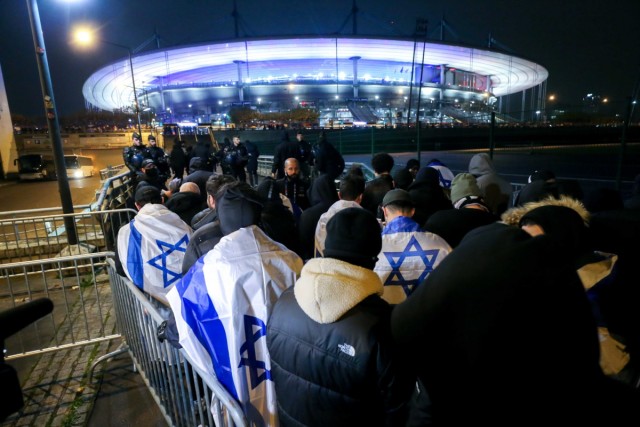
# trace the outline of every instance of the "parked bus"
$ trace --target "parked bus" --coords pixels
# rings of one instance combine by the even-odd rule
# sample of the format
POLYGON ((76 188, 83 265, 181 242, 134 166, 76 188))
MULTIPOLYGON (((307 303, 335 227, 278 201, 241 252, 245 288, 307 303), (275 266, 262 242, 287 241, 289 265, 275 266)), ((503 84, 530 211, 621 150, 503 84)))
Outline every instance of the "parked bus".
POLYGON ((93 160, 91 157, 78 155, 65 155, 64 158, 66 171, 68 178, 80 178, 89 177, 93 176, 95 172, 93 160))
POLYGON ((18 173, 19 179, 24 180, 49 179, 55 179, 55 165, 53 157, 40 154, 26 154, 19 157, 13 161, 18 167, 18 173))

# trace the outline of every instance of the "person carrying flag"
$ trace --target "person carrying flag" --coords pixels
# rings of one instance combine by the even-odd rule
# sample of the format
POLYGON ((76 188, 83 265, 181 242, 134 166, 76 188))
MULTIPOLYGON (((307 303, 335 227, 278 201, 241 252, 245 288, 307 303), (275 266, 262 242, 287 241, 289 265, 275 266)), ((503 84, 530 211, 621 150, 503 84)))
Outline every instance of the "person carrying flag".
POLYGON ((216 197, 216 207, 219 211, 219 241, 192 265, 183 278, 167 295, 178 331, 179 343, 200 369, 218 380, 241 405, 250 425, 278 426, 275 390, 272 378, 270 357, 266 344, 266 328, 273 305, 284 290, 293 286, 302 268, 302 259, 283 245, 272 240, 255 224, 260 216, 261 205, 256 202, 259 198, 249 184, 241 182, 224 185, 216 197), (242 224, 240 216, 249 221, 242 224))
POLYGON ((120 228, 117 241, 115 262, 118 273, 129 278, 136 286, 164 304, 168 305, 166 294, 182 276, 182 264, 184 255, 192 233, 191 229, 177 214, 172 212, 162 204, 162 197, 159 189, 151 185, 143 185, 136 190, 134 198, 138 214, 127 224, 120 228))

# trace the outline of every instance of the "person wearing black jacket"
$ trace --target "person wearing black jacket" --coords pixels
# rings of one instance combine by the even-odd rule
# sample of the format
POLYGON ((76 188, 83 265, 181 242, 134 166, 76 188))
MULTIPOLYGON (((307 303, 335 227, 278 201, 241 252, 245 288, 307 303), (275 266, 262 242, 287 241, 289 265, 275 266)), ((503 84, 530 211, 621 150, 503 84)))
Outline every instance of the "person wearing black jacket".
POLYGON ((258 167, 258 159, 260 155, 260 152, 256 144, 246 140, 244 144, 247 150, 248 156, 248 160, 246 170, 248 174, 249 180, 250 185, 255 188, 258 184, 258 175, 257 171, 258 167))
POLYGON ((381 235, 378 223, 372 214, 362 208, 349 208, 339 211, 328 223, 324 258, 309 259, 294 287, 287 289, 274 305, 267 327, 267 344, 271 360, 271 373, 276 389, 280 425, 357 426, 404 426, 406 421, 409 401, 415 385, 415 377, 408 373, 409 361, 420 363, 413 358, 400 359, 390 335, 389 322, 392 307, 381 298, 383 286, 379 278, 372 270, 381 247, 381 235))
POLYGON ((284 132, 281 143, 277 145, 274 152, 272 168, 272 178, 281 179, 285 177, 285 161, 290 158, 294 158, 300 162, 302 155, 299 142, 290 140, 288 132, 284 132))

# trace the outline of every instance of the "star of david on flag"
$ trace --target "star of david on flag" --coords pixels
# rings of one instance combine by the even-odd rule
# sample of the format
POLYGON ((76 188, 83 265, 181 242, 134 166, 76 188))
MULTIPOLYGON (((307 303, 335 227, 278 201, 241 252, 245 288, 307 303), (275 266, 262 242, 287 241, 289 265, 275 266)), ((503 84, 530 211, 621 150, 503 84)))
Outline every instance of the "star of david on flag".
POLYGON ((182 277, 181 271, 172 271, 167 266, 167 257, 175 251, 186 253, 187 245, 189 241, 188 236, 185 234, 177 243, 173 244, 156 239, 156 243, 161 252, 162 253, 146 262, 162 272, 163 283, 163 287, 166 288, 182 277))
MULTIPOLYGON (((435 261, 439 253, 439 249, 423 249, 415 236, 411 236, 409 243, 401 252, 387 251, 382 252, 389 263, 392 269, 384 283, 385 286, 401 286, 407 296, 412 292, 413 288, 422 282, 433 269, 435 261), (423 262, 424 266, 421 273, 416 277, 412 279, 406 279, 403 274, 402 270, 403 264, 409 258, 418 258, 423 262)), ((405 274, 412 275, 413 271, 405 271, 405 274)))

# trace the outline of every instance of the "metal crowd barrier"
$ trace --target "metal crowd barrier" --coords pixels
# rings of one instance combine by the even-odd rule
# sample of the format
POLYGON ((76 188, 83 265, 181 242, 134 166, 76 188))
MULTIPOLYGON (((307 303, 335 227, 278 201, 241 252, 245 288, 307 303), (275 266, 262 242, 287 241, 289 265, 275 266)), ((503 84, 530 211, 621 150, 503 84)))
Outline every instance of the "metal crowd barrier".
POLYGON ((120 165, 113 166, 109 166, 99 171, 101 181, 103 181, 107 180, 107 179, 119 174, 125 166, 124 164, 120 164, 120 165))
POLYGON ((96 201, 92 204, 90 209, 94 211, 101 211, 118 209, 126 207, 126 202, 128 198, 132 197, 133 189, 133 181, 131 177, 131 173, 127 170, 126 172, 110 177, 103 182, 102 189, 96 192, 96 201))
POLYGON ((176 349, 166 341, 160 342, 157 337, 157 328, 165 320, 160 311, 168 307, 157 308, 160 304, 142 292, 128 279, 117 274, 112 260, 108 260, 108 269, 118 327, 123 337, 123 346, 118 350, 96 360, 91 370, 103 361, 123 352, 128 352, 151 394, 159 406, 168 424, 172 426, 247 426, 248 424, 241 407, 238 403, 217 380, 199 370, 184 351, 176 349))
POLYGON ((115 320, 112 314, 112 299, 106 269, 106 258, 114 256, 111 251, 91 254, 71 256, 54 259, 27 261, 0 265, 0 311, 14 308, 24 302, 43 297, 51 299, 54 304, 53 312, 5 340, 6 360, 49 352, 109 340, 120 337, 115 331, 115 320))
POLYGON ((258 157, 258 169, 257 171, 259 176, 271 176, 271 173, 273 161, 273 155, 262 155, 258 157))
POLYGON ((19 215, 28 214, 43 213, 47 210, 16 211, 0 213, 0 260, 12 262, 48 258, 69 255, 114 250, 115 243, 120 226, 129 222, 135 215, 137 211, 130 209, 117 209, 102 211, 87 211, 71 214, 64 214, 56 213, 47 215, 24 217, 19 215), (73 217, 79 244, 69 247, 64 220, 69 217, 73 217))

